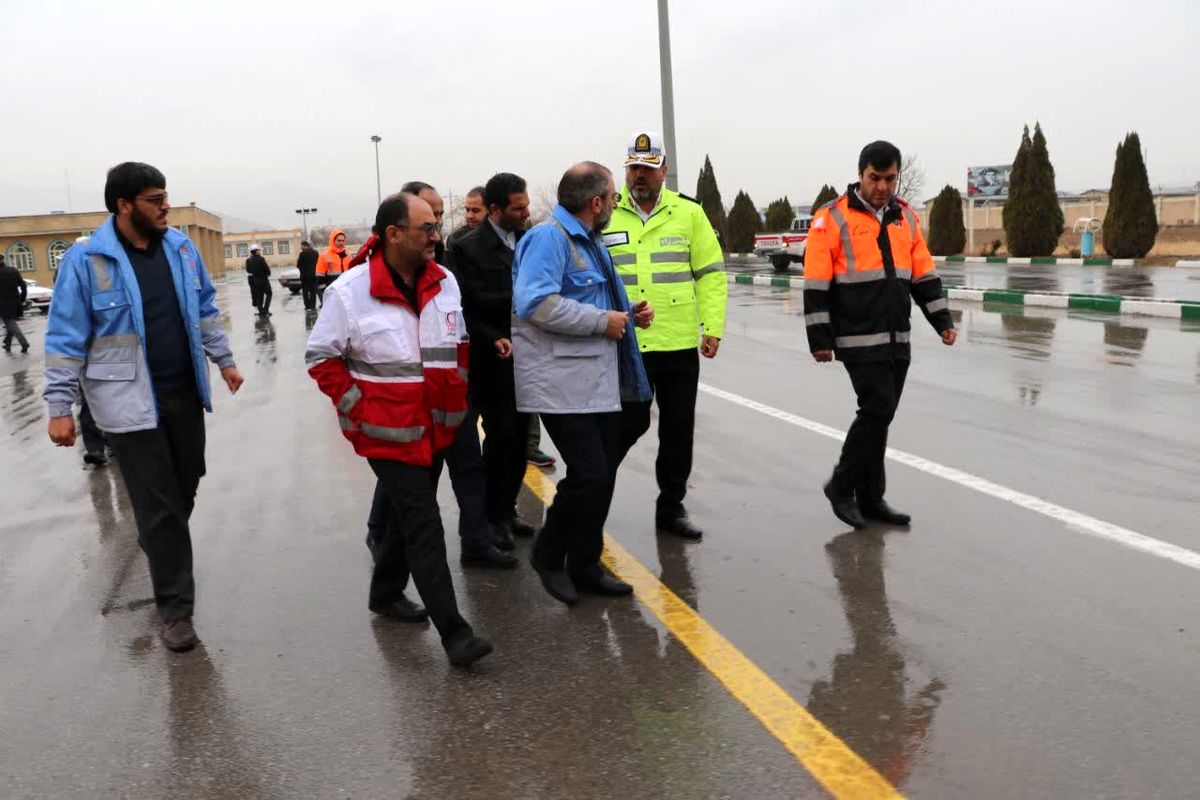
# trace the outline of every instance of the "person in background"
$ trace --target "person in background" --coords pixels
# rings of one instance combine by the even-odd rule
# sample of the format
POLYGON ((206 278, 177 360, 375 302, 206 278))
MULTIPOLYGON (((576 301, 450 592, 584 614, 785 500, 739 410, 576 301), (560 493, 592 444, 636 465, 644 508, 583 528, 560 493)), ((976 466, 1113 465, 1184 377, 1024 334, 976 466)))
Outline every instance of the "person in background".
POLYGON ((464 201, 464 224, 450 234, 446 243, 447 250, 459 239, 476 229, 487 218, 488 213, 484 203, 484 187, 476 186, 469 191, 464 201))
POLYGON ((336 228, 330 231, 329 245, 327 249, 319 255, 316 267, 316 271, 318 286, 318 296, 322 297, 325 288, 350 268, 351 257, 346 250, 346 234, 341 230, 336 228))
POLYGON ((308 311, 316 310, 317 294, 316 268, 319 255, 308 241, 301 241, 300 250, 297 261, 297 268, 299 269, 304 307, 308 311))
POLYGON ((23 353, 28 353, 29 343, 20 328, 17 319, 21 317, 28 293, 27 286, 20 272, 7 264, 5 257, 0 254, 0 318, 3 322, 5 333, 3 341, 3 349, 7 352, 11 351, 12 342, 15 337, 23 353))
POLYGON ((270 267, 261 254, 261 246, 253 242, 250 247, 251 254, 244 265, 249 277, 252 301, 260 317, 270 316, 269 307, 273 296, 270 284, 270 267))

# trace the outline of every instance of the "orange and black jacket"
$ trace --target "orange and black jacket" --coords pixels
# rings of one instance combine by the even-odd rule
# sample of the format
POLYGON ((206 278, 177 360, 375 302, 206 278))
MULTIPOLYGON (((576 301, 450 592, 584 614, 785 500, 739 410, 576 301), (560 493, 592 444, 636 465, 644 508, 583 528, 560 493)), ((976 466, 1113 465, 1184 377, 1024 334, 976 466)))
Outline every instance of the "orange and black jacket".
POLYGON ((954 327, 933 260, 922 235, 917 216, 904 201, 892 198, 881 221, 857 196, 858 184, 852 184, 843 196, 817 210, 807 240, 805 259, 804 308, 810 351, 833 350, 838 360, 851 363, 910 359, 910 296, 918 303, 927 319, 938 333, 954 327))

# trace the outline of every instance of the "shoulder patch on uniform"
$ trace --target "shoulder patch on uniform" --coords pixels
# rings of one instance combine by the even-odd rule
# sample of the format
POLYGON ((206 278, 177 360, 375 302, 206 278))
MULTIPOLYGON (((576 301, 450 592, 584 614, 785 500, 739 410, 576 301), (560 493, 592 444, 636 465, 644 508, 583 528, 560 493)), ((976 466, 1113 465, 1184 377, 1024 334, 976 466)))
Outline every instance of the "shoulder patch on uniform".
POLYGON ((810 229, 819 229, 825 226, 827 217, 823 215, 822 216, 816 217, 810 225, 810 229))
POLYGON ((681 193, 676 193, 680 198, 684 200, 689 201, 698 205, 701 205, 699 201, 692 197, 681 193))

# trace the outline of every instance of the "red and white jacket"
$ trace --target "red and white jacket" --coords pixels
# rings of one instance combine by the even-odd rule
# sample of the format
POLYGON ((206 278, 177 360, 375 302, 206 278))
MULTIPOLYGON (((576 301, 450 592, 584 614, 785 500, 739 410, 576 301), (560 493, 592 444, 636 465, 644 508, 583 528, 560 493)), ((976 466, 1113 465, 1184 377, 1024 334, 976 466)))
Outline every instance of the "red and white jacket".
POLYGON ((449 446, 466 415, 468 348, 459 287, 453 275, 431 260, 417 280, 418 309, 413 309, 394 283, 379 247, 365 263, 350 270, 326 289, 324 304, 308 340, 306 358, 309 373, 335 405, 341 429, 361 456, 428 466, 437 453, 449 446))

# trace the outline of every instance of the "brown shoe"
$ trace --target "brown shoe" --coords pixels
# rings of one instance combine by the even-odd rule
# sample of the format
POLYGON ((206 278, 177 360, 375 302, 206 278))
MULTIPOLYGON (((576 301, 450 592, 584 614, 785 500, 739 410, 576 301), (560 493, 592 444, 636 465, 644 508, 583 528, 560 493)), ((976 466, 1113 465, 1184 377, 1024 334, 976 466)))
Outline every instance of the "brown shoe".
POLYGON ((163 623, 161 637, 165 645, 174 652, 185 652, 195 647, 199 642, 190 616, 163 623))

